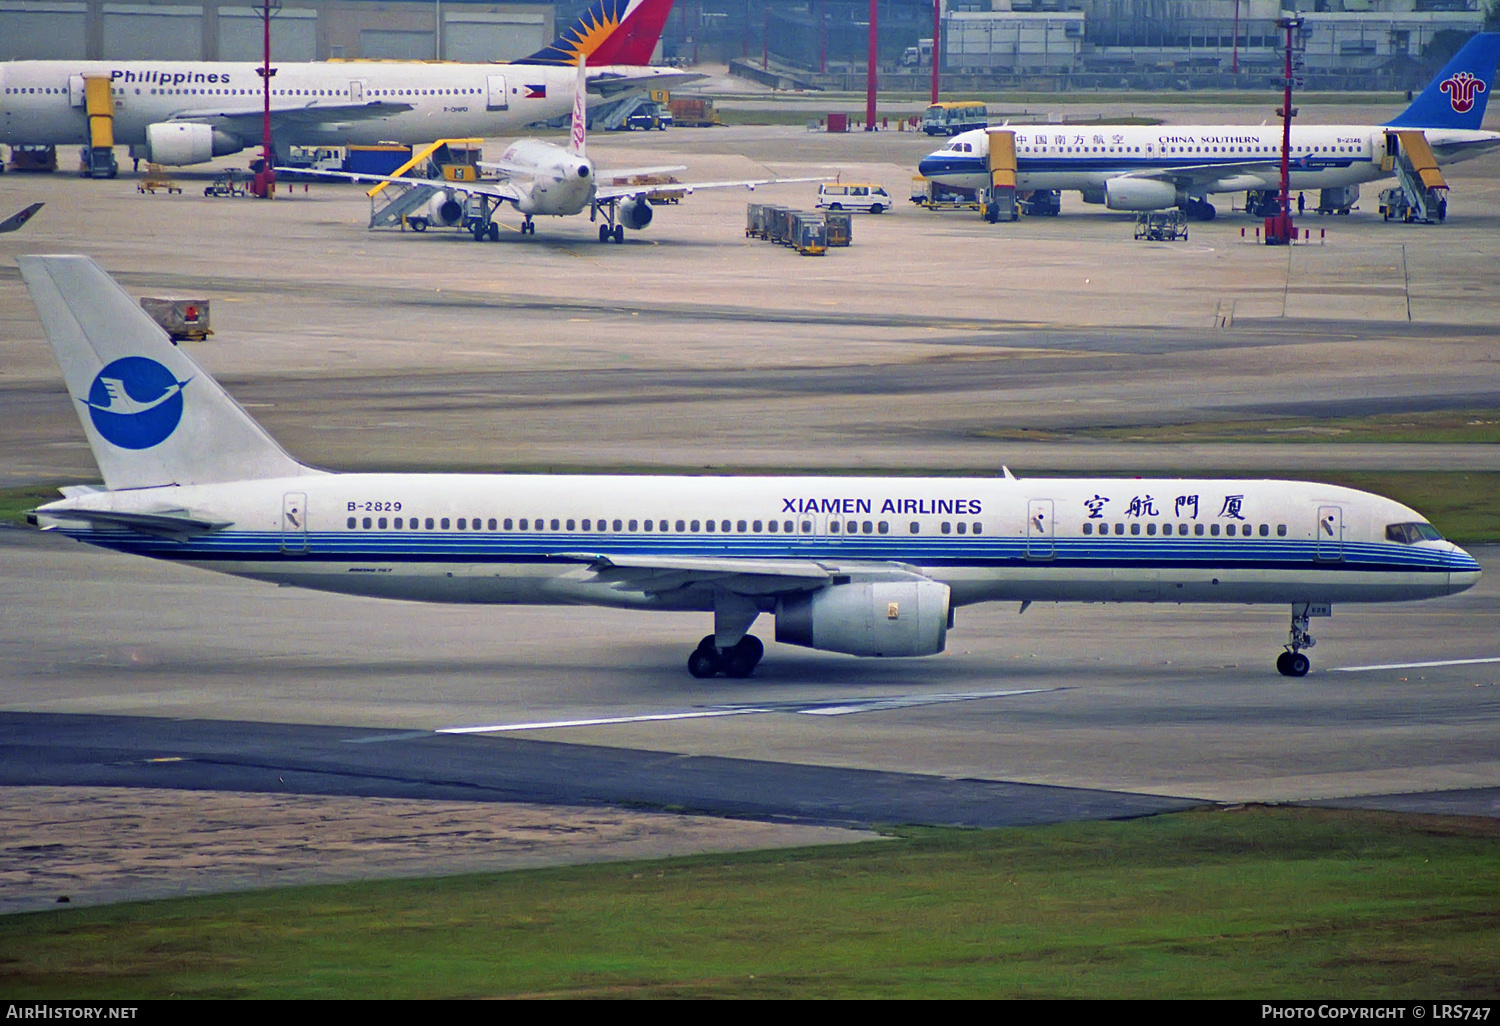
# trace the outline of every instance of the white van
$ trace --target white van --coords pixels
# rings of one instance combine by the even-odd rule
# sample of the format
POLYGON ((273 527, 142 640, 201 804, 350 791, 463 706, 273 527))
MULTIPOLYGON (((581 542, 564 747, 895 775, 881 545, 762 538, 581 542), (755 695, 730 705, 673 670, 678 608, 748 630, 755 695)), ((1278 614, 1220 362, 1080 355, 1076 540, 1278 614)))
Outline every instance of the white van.
POLYGON ((892 208, 892 199, 882 186, 874 184, 840 183, 823 183, 819 188, 817 205, 818 209, 843 210, 862 210, 876 215, 892 208))

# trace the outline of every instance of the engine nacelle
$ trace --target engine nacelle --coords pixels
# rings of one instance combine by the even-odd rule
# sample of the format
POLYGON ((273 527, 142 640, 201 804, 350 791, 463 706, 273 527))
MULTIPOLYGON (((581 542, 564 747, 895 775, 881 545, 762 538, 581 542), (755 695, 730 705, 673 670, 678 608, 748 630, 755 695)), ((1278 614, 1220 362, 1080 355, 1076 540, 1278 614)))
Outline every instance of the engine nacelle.
POLYGON ((427 204, 426 211, 426 217, 429 223, 444 227, 451 227, 459 224, 463 215, 463 206, 449 195, 446 191, 438 190, 427 204))
POLYGON ((634 197, 620 204, 618 215, 619 221, 624 227, 634 230, 643 229, 651 223, 653 216, 653 208, 645 197, 634 197))
POLYGON ((776 612, 776 641, 861 656, 926 656, 944 650, 949 614, 950 590, 947 585, 929 580, 838 584, 814 593, 779 600, 776 612))
POLYGON ((171 166, 179 166, 206 162, 215 157, 238 152, 245 146, 237 137, 205 124, 168 122, 149 125, 146 130, 148 158, 151 162, 171 166))
POLYGON ((1148 211, 1165 209, 1180 204, 1177 189, 1173 183, 1137 178, 1112 178, 1105 183, 1106 205, 1109 209, 1131 211, 1148 211))

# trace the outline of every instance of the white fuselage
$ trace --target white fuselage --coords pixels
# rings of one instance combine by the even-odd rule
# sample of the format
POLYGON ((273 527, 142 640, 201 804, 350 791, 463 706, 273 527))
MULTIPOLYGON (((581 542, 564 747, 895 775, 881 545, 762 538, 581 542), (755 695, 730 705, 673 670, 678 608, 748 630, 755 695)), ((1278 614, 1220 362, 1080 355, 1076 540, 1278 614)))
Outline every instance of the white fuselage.
POLYGON ((597 187, 595 168, 588 158, 557 145, 536 139, 522 139, 510 145, 501 156, 506 164, 525 170, 512 180, 523 192, 516 208, 523 214, 533 215, 573 216, 588 208, 595 198, 597 187))
POLYGON ((1439 540, 1392 540, 1387 528, 1423 519, 1400 503, 1353 489, 1300 482, 1223 480, 607 477, 371 474, 316 475, 285 479, 92 493, 60 501, 38 511, 39 523, 93 544, 271 582, 360 595, 447 602, 615 605, 690 610, 714 609, 712 579, 686 578, 680 590, 634 590, 595 574, 589 564, 599 559, 809 561, 838 572, 896 565, 950 586, 954 605, 1000 600, 1268 603, 1397 601, 1449 594, 1473 586, 1480 567, 1463 549, 1439 540), (169 507, 230 526, 183 540, 85 526, 56 514, 71 507, 136 513, 169 507))
MULTIPOLYGON (((1202 182, 1186 191, 1191 195, 1278 189, 1283 132, 1279 124, 1254 127, 1240 126, 1015 126, 1018 190, 1074 190, 1101 196, 1111 177, 1191 168, 1202 182), (1223 165, 1225 174, 1217 178, 1198 170, 1223 165)), ((1369 183, 1392 175, 1382 168, 1388 130, 1382 126, 1293 126, 1288 177, 1292 189, 1324 189, 1369 183)), ((921 161, 922 175, 943 184, 972 189, 989 187, 988 146, 990 129, 964 132, 921 161)), ((1440 164, 1462 161, 1500 145, 1500 132, 1428 128, 1423 132, 1440 164)))
MULTIPOLYGON (((276 131, 278 143, 320 145, 430 142, 442 138, 492 137, 514 133, 529 124, 568 112, 572 104, 577 70, 567 66, 394 62, 276 63, 271 96, 272 113, 375 103, 407 104, 413 109, 371 118, 321 121, 305 119, 276 131)), ((264 103, 257 63, 141 61, 18 61, 0 65, 0 143, 50 145, 85 144, 91 139, 82 90, 82 75, 113 76, 114 138, 118 144, 145 145, 148 126, 172 120, 258 113, 264 103)), ((590 69, 649 79, 657 68, 590 69)), ((250 136, 239 141, 250 146, 260 139, 259 119, 254 117, 250 136)))

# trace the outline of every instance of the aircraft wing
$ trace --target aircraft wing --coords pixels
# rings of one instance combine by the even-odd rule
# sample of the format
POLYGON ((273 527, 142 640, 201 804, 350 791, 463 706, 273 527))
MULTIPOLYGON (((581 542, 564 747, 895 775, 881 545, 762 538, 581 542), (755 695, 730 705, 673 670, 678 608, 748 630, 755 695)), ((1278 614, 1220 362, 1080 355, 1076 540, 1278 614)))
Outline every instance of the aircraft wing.
MULTIPOLYGON (((1217 183, 1235 180, 1237 188, 1217 191, 1237 191, 1247 188, 1273 188, 1279 183, 1280 161, 1261 160, 1224 164, 1198 164, 1125 173, 1116 177, 1169 182, 1186 190, 1204 189, 1217 183), (1263 184, 1242 184, 1245 178, 1257 180, 1263 184)), ((1291 168, 1301 170, 1293 160, 1291 168)))
MULTIPOLYGON (((82 509, 50 509, 42 507, 29 513, 30 518, 84 522, 93 527, 126 529, 170 540, 182 541, 193 536, 223 529, 230 526, 232 522, 214 520, 194 514, 185 509, 165 509, 149 512, 128 512, 82 509)), ((43 529, 54 529, 57 524, 46 524, 43 529)))
POLYGON ((24 225, 44 206, 44 202, 36 202, 0 222, 0 233, 14 232, 24 225))
POLYGON ((823 176, 788 178, 769 178, 712 182, 655 184, 651 185, 624 185, 602 186, 597 189, 596 198, 598 202, 608 202, 634 197, 666 193, 691 193, 697 190, 732 188, 744 188, 752 190, 758 185, 828 181, 828 175, 823 176))
MULTIPOLYGON (((292 107, 271 107, 272 132, 280 132, 294 128, 310 128, 343 123, 384 118, 413 109, 412 104, 377 101, 362 104, 310 104, 292 107)), ((177 112, 169 121, 207 124, 225 129, 243 137, 248 132, 258 138, 264 116, 262 106, 228 109, 207 108, 177 112)))
POLYGON ((521 197, 519 190, 505 182, 491 183, 457 183, 436 179, 385 176, 372 174, 287 167, 274 167, 275 172, 302 175, 311 175, 348 180, 362 183, 375 181, 412 187, 485 196, 511 202, 518 202, 521 197))
POLYGON ((897 562, 835 561, 804 559, 767 559, 576 553, 558 553, 554 558, 584 562, 594 578, 584 583, 587 588, 639 592, 653 596, 705 585, 743 595, 772 595, 814 591, 857 577, 861 580, 914 580, 923 577, 913 569, 897 562))

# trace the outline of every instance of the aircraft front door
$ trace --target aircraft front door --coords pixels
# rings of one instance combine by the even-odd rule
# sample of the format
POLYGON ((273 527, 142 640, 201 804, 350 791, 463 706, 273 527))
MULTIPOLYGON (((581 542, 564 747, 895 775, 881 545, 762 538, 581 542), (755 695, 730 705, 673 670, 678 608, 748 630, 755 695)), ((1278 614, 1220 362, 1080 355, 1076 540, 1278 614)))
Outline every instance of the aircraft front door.
POLYGON ((292 553, 306 553, 308 546, 306 508, 306 493, 288 493, 284 495, 281 537, 281 547, 283 552, 292 553))
POLYGON ((1054 504, 1052 499, 1031 499, 1028 504, 1027 537, 1026 555, 1028 559, 1051 559, 1055 557, 1055 545, 1053 520, 1054 504))
POLYGON ((1316 557, 1319 561, 1337 561, 1343 558, 1342 541, 1342 512, 1339 506, 1320 506, 1318 510, 1316 557))
POLYGON ((349 99, 351 104, 361 104, 365 102, 365 84, 364 80, 351 80, 349 83, 349 99))
POLYGON ((508 96, 505 77, 498 75, 487 76, 487 110, 508 110, 508 96))

